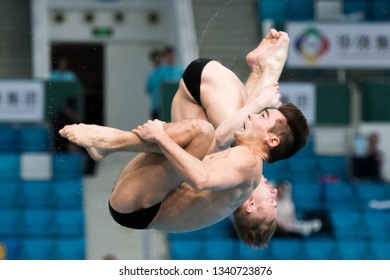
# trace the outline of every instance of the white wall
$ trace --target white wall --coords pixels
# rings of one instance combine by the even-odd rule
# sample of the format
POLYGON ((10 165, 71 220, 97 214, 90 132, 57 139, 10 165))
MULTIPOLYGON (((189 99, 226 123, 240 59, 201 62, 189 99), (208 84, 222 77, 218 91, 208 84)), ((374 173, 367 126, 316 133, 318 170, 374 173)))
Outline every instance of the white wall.
POLYGON ((136 44, 128 45, 117 43, 111 43, 106 45, 105 54, 105 69, 106 73, 105 78, 107 82, 105 100, 105 105, 106 111, 105 113, 107 125, 123 129, 129 130, 135 127, 149 118, 149 99, 145 92, 145 79, 149 67, 145 60, 148 56, 148 51, 149 47, 141 44, 136 44))

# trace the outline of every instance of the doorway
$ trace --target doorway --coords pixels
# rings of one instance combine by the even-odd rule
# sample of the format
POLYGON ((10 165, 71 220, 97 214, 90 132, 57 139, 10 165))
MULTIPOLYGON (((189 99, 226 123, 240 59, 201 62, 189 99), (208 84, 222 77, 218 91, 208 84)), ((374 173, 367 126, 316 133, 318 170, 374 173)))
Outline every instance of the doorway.
POLYGON ((103 53, 103 44, 84 44, 62 43, 53 43, 51 47, 51 69, 56 69, 60 58, 64 57, 68 60, 69 70, 73 71, 81 82, 84 89, 84 117, 83 122, 90 124, 95 124, 104 125, 104 102, 104 76, 103 53))
MULTIPOLYGON (((81 122, 88 124, 93 124, 104 125, 104 69, 103 56, 104 46, 101 44, 87 44, 65 43, 52 43, 51 48, 51 69, 57 69, 58 65, 57 65, 61 58, 65 58, 68 63, 68 69, 74 73, 82 84, 84 91, 84 101, 83 99, 84 108, 82 108, 84 113, 82 117, 81 122)), ((85 152, 85 160, 84 175, 95 174, 96 162, 93 160, 85 152)))

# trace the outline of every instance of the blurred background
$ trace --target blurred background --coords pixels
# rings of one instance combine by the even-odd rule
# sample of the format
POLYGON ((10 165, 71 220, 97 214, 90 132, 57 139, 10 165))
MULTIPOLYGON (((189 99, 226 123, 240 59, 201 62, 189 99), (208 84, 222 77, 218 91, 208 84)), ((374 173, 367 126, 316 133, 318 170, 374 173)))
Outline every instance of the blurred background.
MULTIPOLYGON (((390 0, 59 0, 0 0, 0 259, 390 259, 390 145, 390 70, 390 0), (255 250, 238 241, 229 218, 213 226, 196 232, 177 234, 167 234, 155 231, 137 231, 121 227, 112 220, 108 212, 108 198, 120 170, 134 155, 130 153, 114 154, 97 163, 91 161, 84 151, 58 138, 57 129, 68 123, 80 122, 99 124, 129 130, 150 118, 150 97, 147 92, 147 77, 154 67, 149 54, 154 50, 174 46, 176 63, 184 67, 196 57, 208 57, 218 60, 235 72, 244 82, 249 73, 245 59, 246 53, 255 48, 271 27, 288 32, 290 37, 289 56, 280 80, 280 88, 284 102, 293 102, 301 108, 311 125, 312 133, 307 146, 291 159, 265 166, 264 173, 272 182, 289 181, 295 220, 320 221, 320 225, 292 234, 276 234, 267 248, 255 250)), ((170 101, 177 88, 177 80, 167 80, 161 86, 161 118, 169 121, 170 101)))

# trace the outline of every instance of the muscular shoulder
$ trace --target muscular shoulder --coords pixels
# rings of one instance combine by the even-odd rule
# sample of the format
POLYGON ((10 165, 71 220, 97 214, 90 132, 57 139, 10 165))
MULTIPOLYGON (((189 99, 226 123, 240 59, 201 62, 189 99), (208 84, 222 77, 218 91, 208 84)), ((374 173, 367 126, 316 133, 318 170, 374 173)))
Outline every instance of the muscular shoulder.
POLYGON ((253 154, 248 147, 238 146, 237 147, 231 148, 229 151, 229 157, 231 157, 234 161, 236 165, 236 166, 240 167, 240 166, 247 169, 255 168, 257 166, 258 160, 253 154))

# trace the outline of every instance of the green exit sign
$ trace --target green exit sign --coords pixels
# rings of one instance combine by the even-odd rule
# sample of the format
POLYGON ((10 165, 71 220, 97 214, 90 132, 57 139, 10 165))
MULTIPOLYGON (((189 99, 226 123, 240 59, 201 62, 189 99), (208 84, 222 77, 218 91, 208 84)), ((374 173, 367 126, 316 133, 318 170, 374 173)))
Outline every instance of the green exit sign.
POLYGON ((92 29, 92 34, 97 37, 110 37, 112 36, 114 32, 112 28, 110 27, 96 27, 92 29))

